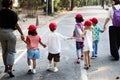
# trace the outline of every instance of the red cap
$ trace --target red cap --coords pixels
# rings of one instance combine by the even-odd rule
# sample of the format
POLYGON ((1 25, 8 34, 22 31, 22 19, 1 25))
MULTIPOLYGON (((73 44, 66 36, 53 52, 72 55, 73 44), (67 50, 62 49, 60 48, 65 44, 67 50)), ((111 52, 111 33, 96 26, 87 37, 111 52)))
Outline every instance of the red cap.
POLYGON ((92 24, 93 23, 89 20, 87 20, 84 22, 84 26, 91 26, 92 24))
POLYGON ((91 23, 97 24, 98 23, 98 19, 94 17, 95 18, 89 19, 93 22, 91 23))
POLYGON ((76 18, 82 18, 83 17, 82 14, 78 13, 77 15, 76 13, 76 18))
POLYGON ((57 24, 53 22, 49 24, 49 28, 54 29, 58 28, 57 27, 57 24))
POLYGON ((29 31, 36 31, 37 27, 35 25, 31 24, 28 28, 29 31))

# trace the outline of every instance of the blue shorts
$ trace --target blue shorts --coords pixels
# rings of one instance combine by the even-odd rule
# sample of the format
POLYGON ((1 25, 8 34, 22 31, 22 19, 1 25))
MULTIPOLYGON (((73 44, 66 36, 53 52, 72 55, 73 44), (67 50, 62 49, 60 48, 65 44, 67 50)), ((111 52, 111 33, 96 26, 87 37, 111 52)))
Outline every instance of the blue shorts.
POLYGON ((39 49, 35 49, 37 50, 27 50, 27 58, 30 59, 39 59, 40 57, 40 53, 39 49))

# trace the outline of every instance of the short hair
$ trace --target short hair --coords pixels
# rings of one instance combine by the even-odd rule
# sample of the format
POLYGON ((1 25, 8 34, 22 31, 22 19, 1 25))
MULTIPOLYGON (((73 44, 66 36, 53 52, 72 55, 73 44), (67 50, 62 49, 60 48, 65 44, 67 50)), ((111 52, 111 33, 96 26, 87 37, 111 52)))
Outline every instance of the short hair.
POLYGON ((56 29, 57 28, 50 28, 50 31, 54 32, 56 29))
POLYGON ((113 0, 115 3, 115 5, 120 4, 120 0, 113 0))
POLYGON ((84 19, 82 17, 80 18, 75 17, 76 21, 76 22, 80 23, 84 21, 84 19))
POLYGON ((32 35, 33 36, 37 35, 37 32, 35 31, 28 31, 28 35, 32 35))
POLYGON ((9 6, 13 4, 13 1, 11 0, 2 0, 2 7, 4 7, 6 8, 11 7, 9 6))

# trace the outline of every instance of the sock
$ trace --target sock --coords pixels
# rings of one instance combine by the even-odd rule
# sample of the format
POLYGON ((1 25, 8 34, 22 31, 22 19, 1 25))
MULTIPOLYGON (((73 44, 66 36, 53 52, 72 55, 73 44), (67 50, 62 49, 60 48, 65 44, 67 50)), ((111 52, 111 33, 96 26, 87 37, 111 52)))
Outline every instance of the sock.
POLYGON ((32 69, 32 66, 31 65, 27 66, 30 68, 28 69, 32 69))

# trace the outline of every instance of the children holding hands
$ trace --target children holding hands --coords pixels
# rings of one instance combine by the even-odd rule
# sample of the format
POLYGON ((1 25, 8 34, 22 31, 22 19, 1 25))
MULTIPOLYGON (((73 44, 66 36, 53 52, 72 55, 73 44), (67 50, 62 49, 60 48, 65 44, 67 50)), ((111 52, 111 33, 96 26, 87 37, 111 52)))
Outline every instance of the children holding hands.
POLYGON ((46 44, 48 48, 48 57, 49 63, 48 61, 48 66, 47 70, 51 70, 55 72, 59 71, 58 70, 57 66, 58 64, 56 63, 60 62, 60 58, 61 48, 61 40, 65 40, 72 39, 72 37, 70 38, 66 37, 61 34, 57 32, 56 31, 57 27, 58 27, 56 23, 52 22, 49 24, 50 33, 48 35, 47 39, 46 44), (53 68, 52 65, 52 60, 55 60, 53 61, 54 63, 53 68))
MULTIPOLYGON (((98 31, 103 32, 103 31, 98 28, 97 29, 96 23, 97 25, 97 20, 96 18, 92 18, 90 22, 90 20, 86 20, 84 23, 84 26, 82 23, 84 20, 82 14, 78 13, 75 17, 76 22, 74 31, 73 33, 73 37, 72 37, 67 38, 69 37, 64 36, 61 34, 57 32, 56 31, 57 27, 58 27, 56 23, 52 22, 49 25, 50 32, 47 36, 46 43, 45 45, 41 40, 40 36, 38 35, 36 29, 38 28, 34 25, 30 25, 28 28, 28 35, 26 36, 26 40, 23 41, 27 44, 27 59, 28 57, 27 61, 29 68, 28 73, 36 73, 36 59, 39 59, 40 57, 40 51, 38 47, 39 42, 45 49, 46 45, 48 49, 48 66, 47 70, 53 70, 51 71, 56 72, 58 71, 58 67, 57 66, 60 61, 61 45, 61 40, 65 40, 74 39, 72 38, 74 37, 76 41, 76 47, 77 59, 77 63, 80 63, 80 59, 83 60, 83 56, 84 54, 85 65, 84 67, 86 70, 89 69, 90 65, 90 52, 94 51, 93 50, 93 40, 96 41, 96 38, 94 37, 96 33, 92 30, 94 29, 95 30, 99 29, 98 31), (31 59, 33 62, 33 69, 32 71, 31 63, 31 59), (95 27, 92 27, 92 23, 93 25, 95 27), (81 51, 81 56, 80 54, 81 51), (53 67, 52 65, 53 62, 53 67)), ((95 50, 94 52, 96 55, 97 50, 95 50)), ((97 47, 96 45, 95 47, 97 47)), ((98 34, 99 36, 99 33, 98 34)))

